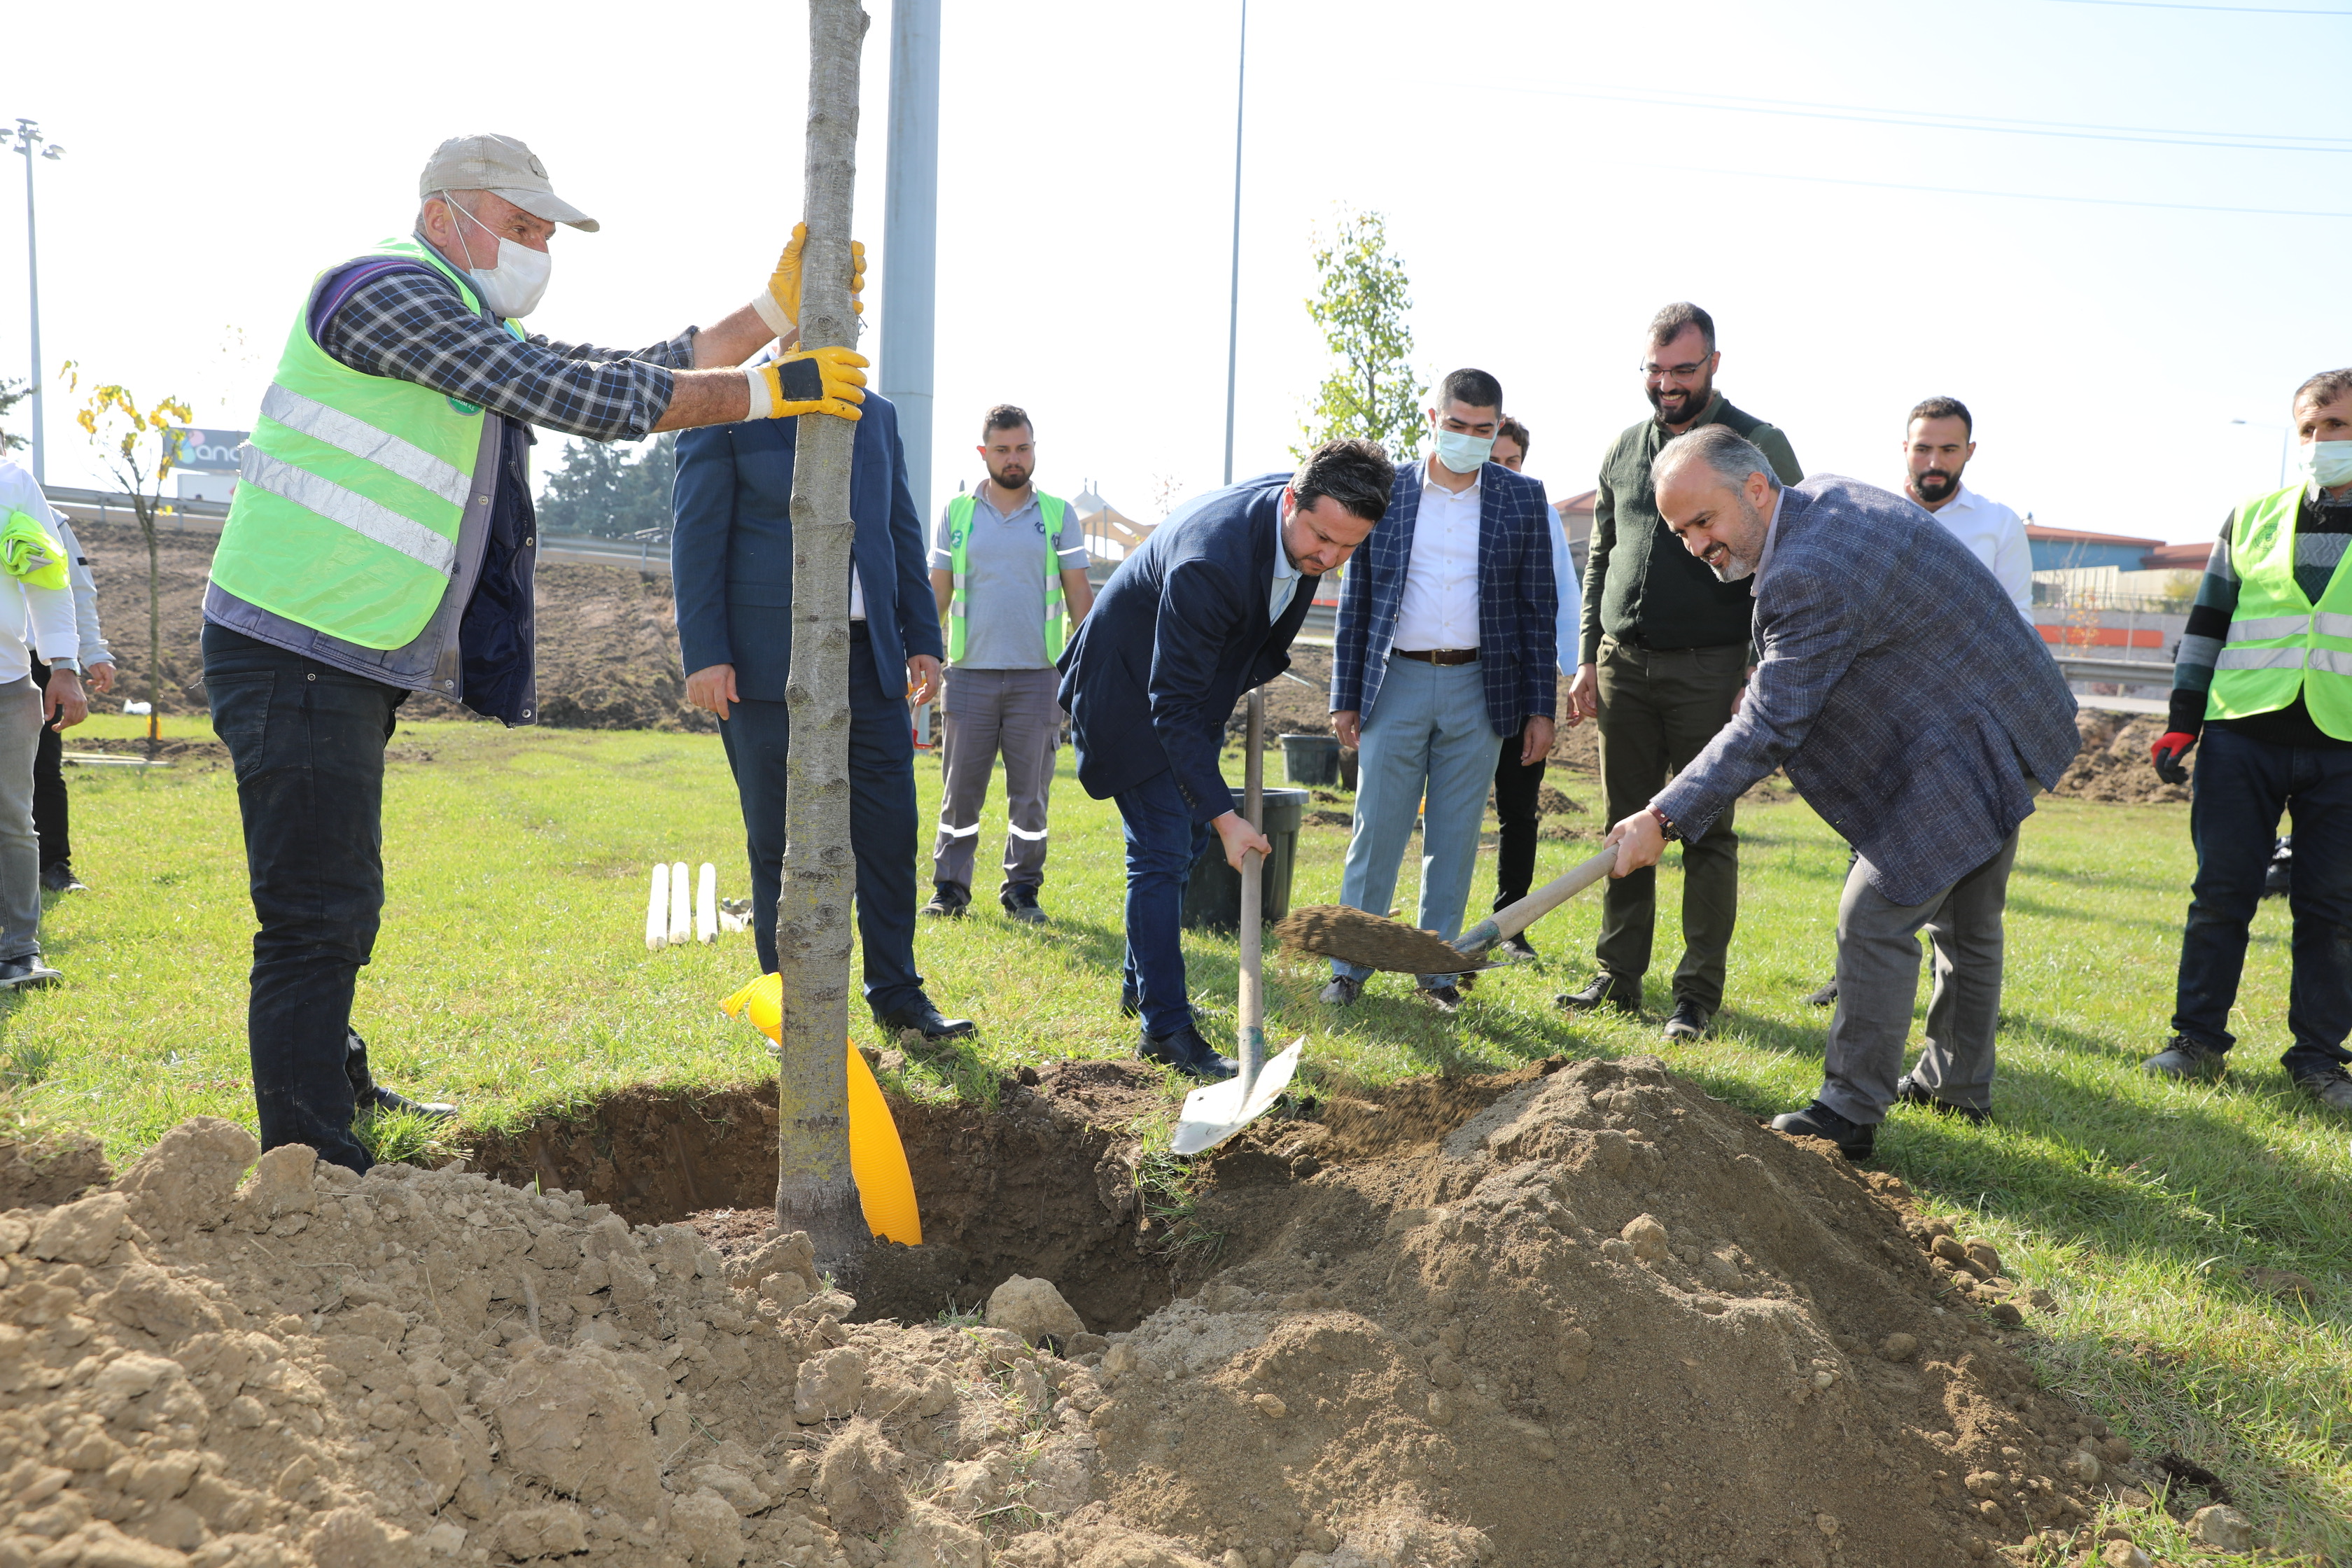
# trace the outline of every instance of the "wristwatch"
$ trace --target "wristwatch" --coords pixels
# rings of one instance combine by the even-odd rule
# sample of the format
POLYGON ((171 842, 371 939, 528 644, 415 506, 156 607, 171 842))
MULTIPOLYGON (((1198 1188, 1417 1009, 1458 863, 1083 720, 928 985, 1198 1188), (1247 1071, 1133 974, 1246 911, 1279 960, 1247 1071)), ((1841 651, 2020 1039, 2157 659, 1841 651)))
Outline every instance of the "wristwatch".
POLYGON ((1669 843, 1681 841, 1683 836, 1671 819, 1654 805, 1647 809, 1660 825, 1662 836, 1664 841, 1669 843))

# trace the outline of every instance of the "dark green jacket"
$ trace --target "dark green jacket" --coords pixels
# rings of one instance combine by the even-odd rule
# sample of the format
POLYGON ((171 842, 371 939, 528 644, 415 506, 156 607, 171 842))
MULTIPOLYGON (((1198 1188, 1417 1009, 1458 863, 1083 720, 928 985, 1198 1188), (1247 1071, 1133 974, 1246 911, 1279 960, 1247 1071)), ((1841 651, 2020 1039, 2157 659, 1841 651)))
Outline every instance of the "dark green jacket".
MULTIPOLYGON (((1671 435, 1653 417, 1627 429, 1615 442, 1601 465, 1582 595, 1580 663, 1595 664, 1603 634, 1655 649, 1746 644, 1749 640, 1754 602, 1749 582, 1723 583, 1672 535, 1656 509, 1651 480, 1652 460, 1671 435)), ((1721 422, 1761 449, 1783 485, 1795 485, 1804 477, 1787 438, 1778 428, 1734 407, 1717 392, 1693 426, 1721 422)))

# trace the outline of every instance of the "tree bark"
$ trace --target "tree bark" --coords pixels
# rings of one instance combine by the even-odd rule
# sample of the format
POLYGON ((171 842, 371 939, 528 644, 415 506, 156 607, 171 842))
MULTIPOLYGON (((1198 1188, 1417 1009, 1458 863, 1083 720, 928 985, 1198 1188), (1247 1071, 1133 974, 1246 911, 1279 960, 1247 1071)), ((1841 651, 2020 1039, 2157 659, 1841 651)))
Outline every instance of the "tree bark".
MULTIPOLYGON (((779 1226, 809 1233, 819 1261, 848 1286, 870 1241, 850 1165, 845 1059, 855 857, 849 839, 847 602, 854 532, 849 500, 855 425, 825 415, 799 419, 791 506, 793 559, 786 821, 777 933, 783 1009, 780 1084, 779 1226)), ((856 332, 848 288, 861 44, 869 21, 856 0, 811 0, 801 342, 803 347, 854 346, 856 332)))

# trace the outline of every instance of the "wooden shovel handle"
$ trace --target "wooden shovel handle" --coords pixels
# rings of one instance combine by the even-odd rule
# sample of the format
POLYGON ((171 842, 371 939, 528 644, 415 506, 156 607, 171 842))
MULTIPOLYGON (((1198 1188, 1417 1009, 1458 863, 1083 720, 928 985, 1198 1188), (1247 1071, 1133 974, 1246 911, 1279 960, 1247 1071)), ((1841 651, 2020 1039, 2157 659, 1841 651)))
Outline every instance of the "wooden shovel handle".
POLYGON ((1516 935, 1586 888, 1605 878, 1613 868, 1617 851, 1613 844, 1603 848, 1557 879, 1495 913, 1454 943, 1467 955, 1475 956, 1509 937, 1516 935))

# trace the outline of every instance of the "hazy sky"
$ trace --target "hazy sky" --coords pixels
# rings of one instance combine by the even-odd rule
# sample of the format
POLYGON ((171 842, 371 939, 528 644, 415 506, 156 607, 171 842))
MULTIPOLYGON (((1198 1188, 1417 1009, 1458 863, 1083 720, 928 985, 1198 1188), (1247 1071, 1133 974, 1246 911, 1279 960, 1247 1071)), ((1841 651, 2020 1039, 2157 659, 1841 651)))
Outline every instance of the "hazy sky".
MULTIPOLYGON (((1609 439, 1644 413, 1635 371, 1646 317, 1668 300, 1696 299, 1718 320, 1727 395, 1787 430, 1806 467, 1893 483, 1905 410, 1938 392, 1971 405, 1983 447, 1970 482, 2049 523, 2186 540, 2210 534, 2233 500, 2275 481, 2278 435, 2228 421, 2283 422, 2294 384, 2352 357, 2339 263, 2352 245, 2352 8, 2305 0, 2308 12, 2070 0, 1467 6, 1261 0, 1251 6, 1236 473, 1281 467, 1326 360, 1302 302, 1312 288, 1309 233, 1341 204, 1382 210, 1412 279, 1418 361, 1429 374, 1472 363, 1498 374, 1555 498, 1587 488, 1609 439)), ((246 427, 310 275, 410 225, 422 160, 445 135, 489 129, 524 137, 603 233, 562 231, 537 330, 603 344, 643 344, 738 306, 761 283, 800 205, 805 26, 797 6, 686 3, 666 7, 479 4, 448 15, 268 4, 24 7, 9 23, 9 114, 36 116, 68 156, 39 166, 46 359, 195 401, 199 421, 246 427)), ((979 411, 1002 399, 1034 412, 1045 487, 1070 495, 1088 478, 1129 514, 1150 517, 1157 482, 1206 489, 1222 476, 1237 3, 945 4, 935 500, 973 474, 979 411)), ((872 5, 858 229, 880 259, 889 13, 872 5)), ((22 210, 0 186, 0 367, 26 364, 22 210)), ((52 482, 96 482, 62 395, 48 406, 52 482)))

